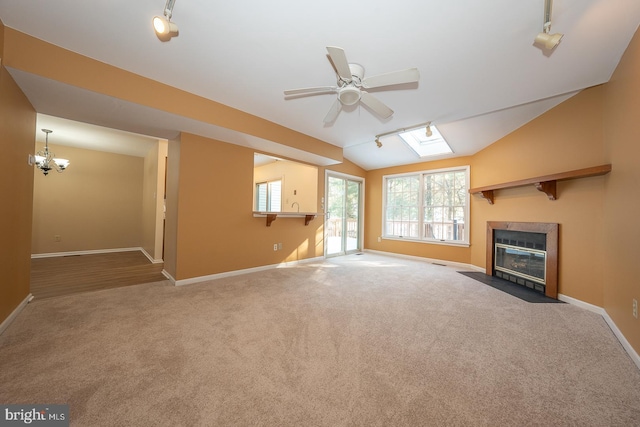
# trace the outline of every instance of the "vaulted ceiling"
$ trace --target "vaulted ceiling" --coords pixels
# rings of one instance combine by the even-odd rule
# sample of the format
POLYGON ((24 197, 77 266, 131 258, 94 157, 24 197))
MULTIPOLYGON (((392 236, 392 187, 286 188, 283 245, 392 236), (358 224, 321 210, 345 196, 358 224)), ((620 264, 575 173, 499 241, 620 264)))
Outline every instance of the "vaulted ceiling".
MULTIPOLYGON (((374 136, 431 121, 439 128, 457 156, 473 154, 585 88, 607 82, 640 23, 640 0, 554 0, 552 11, 552 31, 565 34, 561 42, 552 52, 533 44, 535 36, 542 30, 544 0, 381 1, 327 0, 318 3, 287 0, 226 2, 176 0, 172 19, 179 27, 179 35, 166 42, 158 40, 151 26, 152 16, 163 14, 164 0, 150 0, 97 2, 74 0, 0 0, 0 18, 4 25, 75 52, 204 97, 260 117, 343 148, 345 157, 367 170, 423 161, 396 139, 377 147, 374 136), (283 95, 283 90, 314 86, 336 86, 336 72, 325 47, 343 47, 349 62, 363 65, 366 77, 413 67, 419 68, 420 82, 370 90, 371 94, 395 111, 391 118, 381 118, 362 104, 345 107, 333 123, 322 122, 336 98, 335 92, 291 98, 283 95)), ((148 109, 129 106, 126 121, 110 116, 99 96, 76 88, 48 87, 56 84, 16 70, 9 70, 39 113, 81 122, 92 122, 86 117, 100 117, 99 125, 164 138, 170 133, 188 131, 246 146, 247 135, 199 125, 179 116, 163 117, 148 109), (153 124, 163 122, 162 131, 153 124), (81 102, 81 110, 72 106, 81 102)))

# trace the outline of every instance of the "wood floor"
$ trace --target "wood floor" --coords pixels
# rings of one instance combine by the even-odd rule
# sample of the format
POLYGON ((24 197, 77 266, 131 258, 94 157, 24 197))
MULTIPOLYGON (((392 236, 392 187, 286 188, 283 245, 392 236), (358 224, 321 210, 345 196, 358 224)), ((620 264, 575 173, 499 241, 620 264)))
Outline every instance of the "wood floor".
POLYGON ((166 280, 166 276, 162 275, 163 263, 151 263, 147 257, 140 251, 120 252, 44 258, 36 258, 31 260, 31 292, 34 297, 39 299, 140 284, 166 280))

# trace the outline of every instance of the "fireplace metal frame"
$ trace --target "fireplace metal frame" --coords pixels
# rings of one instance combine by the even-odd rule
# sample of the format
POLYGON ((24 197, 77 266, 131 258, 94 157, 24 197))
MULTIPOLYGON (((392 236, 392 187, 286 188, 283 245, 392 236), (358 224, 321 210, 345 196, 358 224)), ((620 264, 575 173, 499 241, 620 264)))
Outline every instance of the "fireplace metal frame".
POLYGON ((489 221, 487 224, 486 247, 486 275, 494 276, 495 270, 494 266, 495 248, 495 230, 507 230, 538 233, 546 234, 546 259, 545 270, 546 274, 545 295, 557 299, 558 289, 558 246, 559 224, 555 223, 508 222, 500 221, 489 221))

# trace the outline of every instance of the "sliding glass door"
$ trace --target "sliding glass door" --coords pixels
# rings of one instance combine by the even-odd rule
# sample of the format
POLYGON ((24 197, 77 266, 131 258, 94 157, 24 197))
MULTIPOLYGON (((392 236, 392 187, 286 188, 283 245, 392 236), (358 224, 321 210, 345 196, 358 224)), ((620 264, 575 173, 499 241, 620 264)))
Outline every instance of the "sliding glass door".
POLYGON ((343 255, 360 251, 362 247, 361 231, 362 227, 362 195, 363 179, 331 172, 327 172, 326 181, 326 200, 327 206, 325 220, 325 256, 332 256, 343 255))

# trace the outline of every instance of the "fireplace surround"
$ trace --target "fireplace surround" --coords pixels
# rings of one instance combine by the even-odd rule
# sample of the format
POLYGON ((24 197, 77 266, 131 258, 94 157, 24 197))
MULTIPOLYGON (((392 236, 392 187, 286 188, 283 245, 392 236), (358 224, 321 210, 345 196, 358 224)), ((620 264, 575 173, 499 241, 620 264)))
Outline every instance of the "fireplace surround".
POLYGON ((508 222, 490 221, 487 225, 486 254, 486 275, 496 276, 542 293, 549 297, 557 299, 558 287, 558 237, 559 225, 554 223, 508 222))

